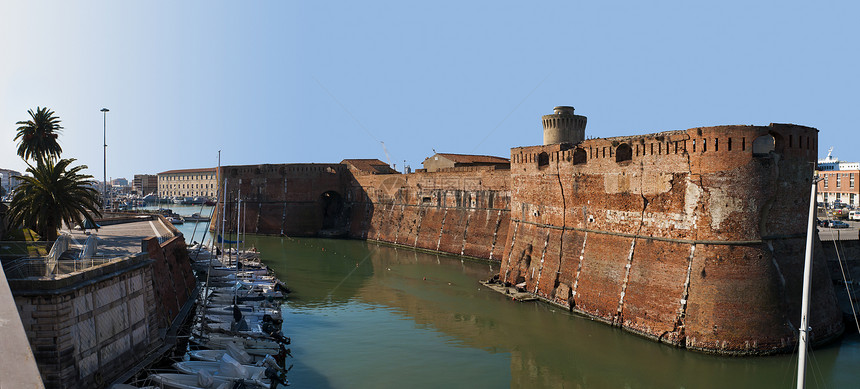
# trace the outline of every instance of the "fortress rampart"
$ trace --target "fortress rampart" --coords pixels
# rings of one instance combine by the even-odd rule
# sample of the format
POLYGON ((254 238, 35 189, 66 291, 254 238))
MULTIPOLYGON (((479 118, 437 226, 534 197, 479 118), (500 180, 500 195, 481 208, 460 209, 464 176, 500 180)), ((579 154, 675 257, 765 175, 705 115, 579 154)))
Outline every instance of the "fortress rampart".
POLYGON ((370 239, 418 248, 499 261, 504 251, 510 220, 509 171, 489 168, 455 168, 444 172, 418 173, 403 175, 367 175, 354 177, 348 202, 352 204, 349 236, 357 238, 370 239))
MULTIPOLYGON (((503 280, 515 284, 524 283, 528 291, 544 299, 651 338, 692 349, 731 354, 788 351, 796 344, 809 191, 816 157, 817 130, 801 126, 773 124, 769 126, 719 126, 638 136, 587 140, 577 145, 562 144, 512 149, 511 228, 500 275, 503 280)), ((815 257, 813 304, 820 312, 815 316, 816 340, 821 341, 842 333, 842 326, 824 259, 815 257)))
MULTIPOLYGON (((761 354, 790 351, 796 343, 809 192, 817 151, 817 129, 787 124, 705 127, 636 136, 581 140, 585 118, 559 121, 548 115, 543 118, 546 145, 511 149, 511 170, 484 167, 454 168, 432 173, 372 174, 337 164, 296 164, 223 167, 218 176, 227 180, 227 231, 235 231, 237 196, 241 187, 244 230, 250 233, 314 236, 345 236, 499 261, 502 281, 520 285, 542 299, 659 341, 692 349, 725 354, 761 354), (574 130, 560 137, 559 126, 574 130)), ((817 254, 814 263, 812 341, 821 343, 842 333, 843 326, 824 259, 817 254)), ((575 116, 571 107, 557 107, 557 116, 575 116)))

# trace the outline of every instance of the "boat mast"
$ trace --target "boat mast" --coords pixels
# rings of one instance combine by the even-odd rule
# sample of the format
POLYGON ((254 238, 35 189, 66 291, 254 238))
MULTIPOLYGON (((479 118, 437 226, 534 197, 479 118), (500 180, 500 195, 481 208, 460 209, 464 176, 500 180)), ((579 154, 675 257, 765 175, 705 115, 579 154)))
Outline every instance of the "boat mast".
POLYGON ((241 210, 241 185, 237 195, 237 217, 236 236, 236 240, 237 259, 237 263, 239 259, 239 242, 240 232, 241 210))
POLYGON ((816 176, 812 181, 806 246, 802 294, 801 317, 799 332, 797 389, 803 389, 805 386, 806 364, 806 358, 808 343, 808 333, 809 329, 808 324, 809 298, 811 279, 813 234, 815 230, 814 221, 816 217, 816 196, 817 184, 820 179, 816 176))
MULTIPOLYGON (((219 235, 221 246, 222 255, 221 253, 221 259, 223 259, 224 251, 224 243, 225 239, 223 236, 225 233, 226 208, 226 200, 227 194, 226 190, 227 186, 227 180, 225 176, 223 186, 222 207, 220 215, 221 223, 221 230, 220 228, 221 235, 219 235)), ((221 264, 224 264, 223 260, 221 264)))

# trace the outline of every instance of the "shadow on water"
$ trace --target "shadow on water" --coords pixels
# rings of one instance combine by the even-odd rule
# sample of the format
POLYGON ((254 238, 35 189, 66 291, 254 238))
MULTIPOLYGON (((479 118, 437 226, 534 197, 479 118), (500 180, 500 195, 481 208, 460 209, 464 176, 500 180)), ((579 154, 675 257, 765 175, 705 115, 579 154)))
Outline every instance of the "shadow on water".
MULTIPOLYGON (((789 355, 752 358, 728 358, 697 353, 663 345, 547 304, 514 302, 476 283, 499 270, 497 265, 359 241, 260 237, 249 237, 263 254, 263 259, 293 291, 284 308, 285 333, 292 338, 296 366, 289 376, 296 386, 321 387, 432 387, 443 386, 467 387, 694 388, 728 388, 793 387, 797 357, 789 355)), ((853 335, 836 344, 814 351, 808 387, 849 387, 858 383, 855 368, 860 361, 858 335, 853 335)))

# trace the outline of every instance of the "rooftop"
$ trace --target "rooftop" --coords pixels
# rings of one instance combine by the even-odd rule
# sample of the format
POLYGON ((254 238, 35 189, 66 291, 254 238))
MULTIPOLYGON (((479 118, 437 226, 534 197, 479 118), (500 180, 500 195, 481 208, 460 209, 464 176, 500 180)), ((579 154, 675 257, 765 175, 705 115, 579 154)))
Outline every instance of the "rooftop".
POLYGON ((506 163, 510 163, 510 159, 499 157, 494 156, 478 155, 460 154, 444 153, 437 153, 436 156, 441 156, 450 160, 456 163, 500 163, 498 164, 506 163))
POLYGON ((214 173, 216 169, 214 168, 205 168, 189 169, 185 169, 171 170, 163 172, 157 173, 159 175, 175 174, 186 173, 214 173))
POLYGON ((339 163, 348 165, 360 171, 378 174, 397 174, 398 172, 390 167, 388 164, 378 159, 344 159, 339 163))

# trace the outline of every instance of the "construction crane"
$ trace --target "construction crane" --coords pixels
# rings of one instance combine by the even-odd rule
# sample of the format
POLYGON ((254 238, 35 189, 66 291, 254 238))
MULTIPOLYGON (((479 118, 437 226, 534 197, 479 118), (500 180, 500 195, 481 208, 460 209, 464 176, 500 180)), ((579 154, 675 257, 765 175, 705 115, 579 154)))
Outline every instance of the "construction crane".
POLYGON ((381 144, 384 152, 386 156, 388 165, 391 166, 390 156, 385 145, 384 141, 380 141, 381 144))

